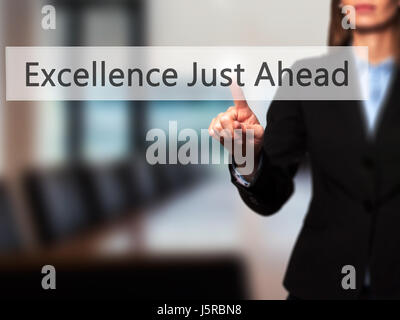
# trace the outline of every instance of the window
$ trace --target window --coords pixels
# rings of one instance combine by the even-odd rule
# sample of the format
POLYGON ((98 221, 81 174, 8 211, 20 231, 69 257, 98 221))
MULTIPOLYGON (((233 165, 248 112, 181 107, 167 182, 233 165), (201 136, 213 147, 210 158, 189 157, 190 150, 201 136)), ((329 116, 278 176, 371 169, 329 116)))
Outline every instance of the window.
POLYGON ((65 120, 66 116, 66 105, 62 102, 42 102, 36 106, 36 126, 35 146, 36 160, 42 164, 50 164, 52 165, 60 163, 66 159, 66 124, 65 120))
POLYGON ((114 160, 127 155, 130 149, 129 142, 129 132, 130 128, 129 117, 129 105, 124 102, 93 101, 85 103, 83 118, 84 137, 83 144, 83 150, 84 158, 89 161, 104 160, 114 160))

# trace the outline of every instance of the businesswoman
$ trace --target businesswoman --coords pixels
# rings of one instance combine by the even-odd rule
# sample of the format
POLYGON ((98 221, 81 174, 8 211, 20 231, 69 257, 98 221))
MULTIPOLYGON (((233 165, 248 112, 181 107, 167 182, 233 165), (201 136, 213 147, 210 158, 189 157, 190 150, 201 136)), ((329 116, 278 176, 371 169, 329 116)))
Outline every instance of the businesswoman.
POLYGON ((312 171, 312 199, 300 233, 291 257, 284 281, 290 299, 325 299, 400 298, 400 71, 398 67, 400 42, 400 0, 332 0, 329 45, 369 46, 369 61, 361 61, 361 65, 369 69, 369 98, 365 101, 273 101, 267 115, 267 125, 265 131, 237 88, 234 93, 235 105, 212 120, 209 131, 214 138, 223 141, 223 130, 241 129, 244 136, 247 129, 253 129, 255 134, 254 141, 256 168, 252 174, 243 177, 238 166, 230 166, 232 180, 246 204, 259 214, 268 216, 276 213, 294 192, 293 178, 303 157, 308 153, 312 171), (342 6, 351 5, 356 11, 355 29, 342 29, 342 6), (348 286, 342 284, 343 278, 350 273, 355 275, 355 287, 349 279, 348 286))

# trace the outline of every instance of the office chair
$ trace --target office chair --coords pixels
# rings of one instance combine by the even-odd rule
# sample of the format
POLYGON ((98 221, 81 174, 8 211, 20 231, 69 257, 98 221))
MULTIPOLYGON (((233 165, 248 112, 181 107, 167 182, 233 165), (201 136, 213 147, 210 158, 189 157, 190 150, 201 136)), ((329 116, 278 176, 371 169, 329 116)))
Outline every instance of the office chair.
POLYGON ((128 201, 128 196, 119 172, 119 164, 108 164, 106 165, 86 165, 82 166, 78 169, 79 173, 79 180, 81 183, 83 195, 87 199, 90 206, 90 213, 93 221, 97 222, 108 221, 123 215, 129 210, 128 201))
POLYGON ((79 233, 90 225, 90 216, 88 210, 88 204, 82 193, 80 184, 75 172, 71 169, 64 168, 54 170, 42 171, 38 170, 27 173, 24 183, 27 197, 31 207, 34 220, 38 228, 39 238, 44 242, 50 242, 62 240, 79 233))
POLYGON ((10 196, 4 184, 0 182, 0 253, 7 253, 15 251, 21 248, 21 243, 14 215, 15 213, 11 201, 10 196))

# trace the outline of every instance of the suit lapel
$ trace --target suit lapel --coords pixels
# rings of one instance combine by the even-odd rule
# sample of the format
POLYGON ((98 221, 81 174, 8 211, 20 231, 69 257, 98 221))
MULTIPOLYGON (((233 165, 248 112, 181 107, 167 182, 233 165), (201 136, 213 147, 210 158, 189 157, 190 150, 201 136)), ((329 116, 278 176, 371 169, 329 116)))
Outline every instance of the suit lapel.
MULTIPOLYGON (((390 131, 390 127, 397 116, 399 111, 400 95, 400 69, 396 68, 393 78, 387 93, 387 96, 383 105, 376 124, 376 130, 375 134, 377 143, 385 136, 386 132, 390 131)), ((395 125, 399 125, 397 122, 395 125)))

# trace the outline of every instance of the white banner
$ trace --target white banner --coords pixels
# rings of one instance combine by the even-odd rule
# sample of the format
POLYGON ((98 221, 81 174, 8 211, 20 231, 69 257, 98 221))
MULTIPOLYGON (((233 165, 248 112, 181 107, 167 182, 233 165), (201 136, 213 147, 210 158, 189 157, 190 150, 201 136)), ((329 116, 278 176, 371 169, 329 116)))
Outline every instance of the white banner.
POLYGON ((234 82, 241 86, 248 100, 364 100, 357 73, 357 61, 367 59, 367 47, 357 47, 357 51, 351 47, 6 47, 6 100, 232 100, 229 87, 234 82))

